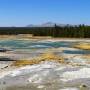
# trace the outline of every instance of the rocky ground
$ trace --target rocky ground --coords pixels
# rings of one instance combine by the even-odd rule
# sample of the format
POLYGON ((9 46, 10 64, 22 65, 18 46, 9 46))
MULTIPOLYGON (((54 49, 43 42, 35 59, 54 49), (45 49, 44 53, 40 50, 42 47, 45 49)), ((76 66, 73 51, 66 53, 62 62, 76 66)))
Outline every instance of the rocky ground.
MULTIPOLYGON (((31 53, 27 53, 25 54, 21 52, 11 52, 13 51, 7 52, 1 52, 0 55, 6 57, 10 58, 15 61, 7 61, 9 62, 4 61, 0 61, 0 90, 90 90, 90 54, 88 53, 89 51, 89 42, 88 45, 86 40, 83 45, 83 40, 76 42, 72 47, 67 47, 49 48, 36 50, 36 51, 31 53), (85 52, 84 52, 81 50, 85 50, 85 52), (32 53, 33 53, 35 54, 33 55, 32 53), (22 56, 23 58, 23 59, 21 58, 22 56)), ((42 40, 37 42, 47 42, 49 43, 58 41, 59 40, 53 41, 55 40, 42 40)), ((62 46, 66 46, 66 43, 65 45, 62 46)), ((69 41, 72 42, 72 40, 69 41)), ((40 46, 39 46, 37 47, 42 47, 40 46)))

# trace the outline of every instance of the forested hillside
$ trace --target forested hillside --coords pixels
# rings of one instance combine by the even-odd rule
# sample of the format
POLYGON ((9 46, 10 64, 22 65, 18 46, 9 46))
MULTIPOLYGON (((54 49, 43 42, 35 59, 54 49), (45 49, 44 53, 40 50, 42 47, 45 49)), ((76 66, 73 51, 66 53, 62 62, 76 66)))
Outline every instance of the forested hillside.
POLYGON ((0 27, 0 35, 4 35, 2 34, 7 35, 15 34, 13 35, 22 34, 33 34, 35 36, 45 36, 60 37, 75 38, 90 38, 90 26, 80 25, 72 26, 68 25, 64 26, 59 26, 55 25, 55 27, 0 27))

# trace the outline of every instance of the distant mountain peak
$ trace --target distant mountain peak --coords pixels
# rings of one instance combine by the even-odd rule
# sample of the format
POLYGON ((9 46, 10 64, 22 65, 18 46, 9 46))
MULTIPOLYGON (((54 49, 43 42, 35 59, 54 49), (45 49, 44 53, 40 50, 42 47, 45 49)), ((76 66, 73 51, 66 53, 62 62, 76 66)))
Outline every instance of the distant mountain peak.
POLYGON ((47 27, 51 27, 55 26, 55 23, 51 22, 47 22, 40 25, 42 26, 45 27, 43 26, 47 27))
POLYGON ((54 27, 55 25, 55 24, 62 27, 68 25, 66 24, 62 24, 51 22, 46 22, 38 25, 30 24, 25 27, 54 27))
POLYGON ((34 27, 34 25, 32 24, 30 24, 25 27, 34 27))

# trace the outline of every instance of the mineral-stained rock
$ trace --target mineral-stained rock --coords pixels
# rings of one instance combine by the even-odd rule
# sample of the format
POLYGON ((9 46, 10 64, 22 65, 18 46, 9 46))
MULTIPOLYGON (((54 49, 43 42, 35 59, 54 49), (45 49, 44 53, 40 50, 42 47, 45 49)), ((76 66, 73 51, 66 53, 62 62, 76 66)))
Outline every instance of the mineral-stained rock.
POLYGON ((90 43, 80 43, 78 44, 77 44, 73 47, 80 49, 86 50, 90 50, 90 43))
POLYGON ((36 59, 28 60, 18 60, 13 63, 12 66, 22 66, 29 65, 38 64, 42 62, 43 60, 43 62, 46 61, 53 61, 61 63, 64 63, 64 59, 61 55, 61 57, 53 54, 54 53, 45 53, 47 54, 42 54, 41 56, 34 58, 36 59))

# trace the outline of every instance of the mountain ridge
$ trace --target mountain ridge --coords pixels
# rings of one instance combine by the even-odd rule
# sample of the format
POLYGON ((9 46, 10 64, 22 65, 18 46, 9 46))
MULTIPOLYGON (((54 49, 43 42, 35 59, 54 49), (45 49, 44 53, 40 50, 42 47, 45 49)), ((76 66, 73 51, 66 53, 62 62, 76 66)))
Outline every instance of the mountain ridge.
POLYGON ((62 27, 67 25, 69 24, 62 24, 51 22, 47 22, 40 24, 36 25, 32 24, 27 25, 26 27, 54 27, 55 25, 55 24, 59 26, 63 26, 62 27))

